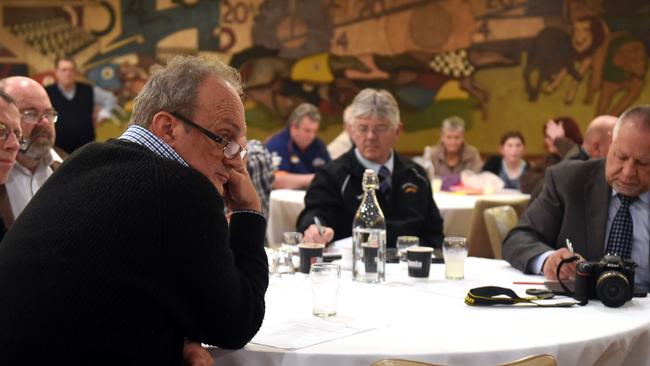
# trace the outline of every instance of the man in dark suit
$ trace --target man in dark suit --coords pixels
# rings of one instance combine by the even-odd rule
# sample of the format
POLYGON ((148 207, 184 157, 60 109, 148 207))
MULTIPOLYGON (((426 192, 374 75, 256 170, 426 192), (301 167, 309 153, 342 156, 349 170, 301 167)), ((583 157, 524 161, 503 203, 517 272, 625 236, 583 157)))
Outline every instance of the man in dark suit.
MULTIPOLYGON (((566 238, 574 244, 576 252, 587 260, 594 261, 600 260, 605 253, 618 254, 637 263, 636 282, 647 286, 650 282, 649 262, 650 198, 650 105, 633 107, 624 113, 617 121, 612 135, 610 148, 606 160, 570 161, 551 167, 546 175, 543 191, 525 212, 517 226, 508 234, 503 244, 503 257, 515 267, 527 273, 538 273, 555 280, 557 267, 562 259, 573 255, 566 247, 566 238), (622 216, 626 216, 630 235, 625 241, 630 245, 626 251, 617 246, 620 236, 620 227, 617 223, 622 216)), ((561 278, 571 278, 575 276, 575 263, 562 267, 561 278)))

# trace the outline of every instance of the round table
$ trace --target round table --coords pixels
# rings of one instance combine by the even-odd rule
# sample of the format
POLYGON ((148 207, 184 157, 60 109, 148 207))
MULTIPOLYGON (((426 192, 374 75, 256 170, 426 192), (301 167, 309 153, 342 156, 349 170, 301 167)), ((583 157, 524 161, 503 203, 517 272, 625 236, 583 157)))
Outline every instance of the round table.
MULTIPOLYGON (((491 195, 467 195, 458 193, 440 192, 434 193, 434 199, 444 220, 444 232, 446 236, 465 236, 469 234, 472 210, 479 199, 488 199, 494 201, 502 201, 506 204, 512 201, 527 199, 531 196, 515 190, 506 189, 491 195)), ((295 231, 296 219, 304 207, 305 190, 298 190, 280 189, 271 191, 270 197, 269 218, 267 228, 267 237, 270 244, 279 244, 282 239, 282 233, 288 231, 295 231)))
POLYGON ((452 365, 496 364, 511 361, 531 354, 548 353, 555 356, 559 365, 646 365, 650 357, 650 298, 636 298, 619 308, 608 308, 593 299, 585 307, 557 308, 523 307, 476 307, 465 305, 463 300, 469 289, 480 286, 497 285, 512 288, 522 295, 527 286, 513 285, 513 281, 542 282, 543 277, 523 275, 504 261, 470 257, 466 261, 465 280, 453 281, 443 279, 444 264, 433 264, 429 279, 414 279, 406 276, 406 270, 398 264, 387 264, 387 282, 380 284, 364 284, 351 281, 350 271, 344 271, 339 292, 337 316, 324 320, 311 316, 311 296, 308 277, 302 274, 272 279, 266 297, 267 312, 261 332, 270 327, 310 318, 317 324, 370 324, 370 330, 299 349, 287 350, 251 343, 241 350, 210 350, 218 365, 303 365, 318 366, 340 365, 367 366, 381 358, 401 358, 452 365))

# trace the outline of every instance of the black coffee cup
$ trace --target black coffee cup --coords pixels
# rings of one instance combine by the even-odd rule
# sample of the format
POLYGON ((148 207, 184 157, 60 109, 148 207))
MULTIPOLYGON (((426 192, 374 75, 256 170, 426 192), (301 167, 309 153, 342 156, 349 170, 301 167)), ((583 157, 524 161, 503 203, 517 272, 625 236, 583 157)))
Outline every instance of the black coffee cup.
POLYGON ((363 245, 363 260, 365 268, 365 273, 376 273, 377 271, 378 251, 378 247, 376 246, 363 245))
POLYGON ((407 253, 408 273, 410 277, 425 278, 429 277, 431 261, 433 250, 433 248, 429 247, 418 246, 414 246, 407 249, 407 253))
POLYGON ((323 253, 324 245, 315 243, 303 243, 299 244, 298 243, 300 262, 300 272, 307 274, 309 273, 311 268, 311 264, 315 263, 319 263, 323 261, 323 253))

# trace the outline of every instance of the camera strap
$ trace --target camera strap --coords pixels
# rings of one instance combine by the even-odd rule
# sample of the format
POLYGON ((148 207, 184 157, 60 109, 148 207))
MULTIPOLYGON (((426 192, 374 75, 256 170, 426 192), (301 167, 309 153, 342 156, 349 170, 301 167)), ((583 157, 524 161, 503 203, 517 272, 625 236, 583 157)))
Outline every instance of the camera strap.
MULTIPOLYGON (((574 292, 569 289, 563 282, 561 279, 560 275, 561 269, 565 264, 573 262, 578 261, 581 259, 579 256, 575 255, 567 258, 563 258, 558 265, 558 266, 556 270, 556 277, 558 281, 562 288, 568 296, 573 296, 574 292)), ((582 303, 581 303, 581 305, 586 305, 582 303)))
POLYGON ((540 300, 548 300, 549 296, 542 296, 520 297, 511 289, 497 286, 487 286, 470 289, 465 299, 465 304, 472 306, 512 305, 523 304, 542 307, 568 307, 578 304, 574 301, 558 302, 548 303, 548 304, 536 302, 540 300))

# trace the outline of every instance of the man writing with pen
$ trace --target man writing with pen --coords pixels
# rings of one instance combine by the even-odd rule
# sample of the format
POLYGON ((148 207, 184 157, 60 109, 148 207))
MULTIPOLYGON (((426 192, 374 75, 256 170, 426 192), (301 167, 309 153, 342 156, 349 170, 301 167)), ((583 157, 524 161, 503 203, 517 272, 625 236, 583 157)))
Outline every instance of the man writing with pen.
MULTIPOLYGON (((635 283, 647 288, 650 283, 649 259, 650 252, 650 104, 631 108, 619 117, 612 133, 610 148, 606 159, 594 159, 586 161, 566 161, 547 170, 542 192, 530 205, 515 228, 506 237, 503 244, 503 256, 513 266, 527 273, 541 274, 550 279, 556 279, 556 270, 561 260, 576 254, 589 261, 598 261, 606 254, 614 254, 637 263, 635 283)), ((575 278, 576 262, 562 266, 561 279, 575 278)))
POLYGON ((356 96, 351 105, 352 113, 350 129, 355 146, 345 154, 318 170, 305 196, 305 208, 297 218, 297 230, 303 232, 305 242, 326 243, 351 236, 353 218, 363 195, 361 180, 365 169, 372 169, 376 171, 380 180, 380 187, 376 195, 387 222, 387 247, 394 247, 397 237, 401 235, 419 236, 421 245, 440 248, 443 240, 443 221, 433 199, 430 185, 423 168, 396 153, 393 148, 402 130, 397 103, 391 94, 384 90, 364 89, 356 96))

